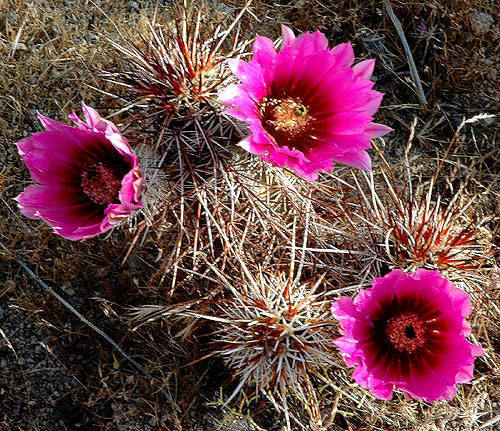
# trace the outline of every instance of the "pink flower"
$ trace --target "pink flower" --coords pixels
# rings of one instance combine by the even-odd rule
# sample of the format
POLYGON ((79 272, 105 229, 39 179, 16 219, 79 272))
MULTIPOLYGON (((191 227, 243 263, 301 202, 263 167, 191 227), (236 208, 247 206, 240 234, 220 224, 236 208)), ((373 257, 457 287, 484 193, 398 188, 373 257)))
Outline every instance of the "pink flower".
POLYGON ((402 390, 411 397, 423 399, 428 402, 440 399, 450 399, 456 394, 456 384, 470 381, 473 377, 474 357, 483 354, 481 347, 468 342, 465 337, 470 334, 470 327, 464 318, 470 314, 471 306, 469 297, 437 272, 420 269, 414 274, 407 274, 400 270, 394 270, 382 278, 373 279, 373 287, 359 293, 354 300, 344 296, 332 304, 332 314, 340 320, 343 337, 333 340, 344 356, 348 366, 357 366, 352 376, 358 384, 368 389, 379 398, 392 399, 393 388, 402 390))
POLYGON ((277 52, 272 41, 265 37, 257 37, 253 47, 254 55, 249 63, 236 59, 230 60, 230 67, 242 84, 228 86, 219 97, 220 101, 231 107, 227 113, 248 123, 252 134, 238 144, 250 152, 277 166, 288 166, 299 175, 310 180, 316 180, 319 172, 328 172, 333 170, 333 160, 363 169, 371 170, 371 160, 365 149, 371 148, 370 140, 393 130, 386 126, 374 123, 372 115, 376 112, 384 94, 372 90, 374 83, 369 79, 373 71, 375 60, 365 60, 353 66, 354 54, 350 43, 341 44, 329 49, 326 37, 318 31, 313 34, 305 33, 296 38, 290 29, 283 25, 283 39, 281 51, 277 52))
POLYGON ((39 184, 30 185, 16 198, 20 211, 29 218, 42 219, 53 228, 56 233, 70 240, 81 240, 89 238, 108 230, 130 215, 132 211, 143 206, 140 200, 143 181, 136 156, 132 153, 127 141, 112 123, 100 117, 94 109, 82 104, 86 122, 82 122, 74 113, 69 117, 77 124, 76 128, 37 114, 46 130, 24 139, 17 143, 19 153, 29 169, 33 180, 39 184))

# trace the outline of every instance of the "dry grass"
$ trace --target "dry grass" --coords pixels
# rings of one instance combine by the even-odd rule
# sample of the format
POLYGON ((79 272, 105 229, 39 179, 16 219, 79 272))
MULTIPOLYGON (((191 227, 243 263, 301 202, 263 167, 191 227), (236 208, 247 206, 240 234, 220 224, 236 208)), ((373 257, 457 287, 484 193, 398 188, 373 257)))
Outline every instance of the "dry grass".
MULTIPOLYGON (((48 2, 40 0, 0 2, 0 201, 0 243, 8 249, 0 248, 0 307, 3 311, 0 356, 8 362, 1 380, 0 430, 89 429, 162 430, 215 429, 240 430, 275 429, 286 424, 283 408, 286 399, 291 429, 327 429, 477 430, 495 429, 500 411, 500 298, 498 264, 500 197, 500 153, 495 132, 498 117, 466 123, 456 132, 463 118, 499 108, 498 73, 499 26, 479 26, 477 12, 499 17, 497 1, 453 2, 392 2, 410 45, 429 104, 422 109, 409 73, 402 44, 381 3, 366 0, 273 2, 254 0, 238 25, 241 39, 251 39, 256 33, 277 37, 281 22, 301 31, 321 28, 334 43, 353 40, 358 58, 377 57, 376 87, 387 94, 377 119, 396 129, 379 147, 373 177, 366 177, 342 166, 312 184, 236 150, 225 163, 221 176, 208 175, 186 185, 190 192, 185 197, 179 183, 170 188, 172 178, 152 175, 165 189, 152 198, 148 213, 139 215, 126 229, 81 243, 72 243, 54 235, 43 223, 22 218, 12 200, 31 180, 12 143, 40 129, 35 118, 36 110, 61 121, 84 100, 107 115, 116 112, 116 102, 91 87, 114 93, 119 88, 104 81, 99 71, 121 64, 113 43, 122 44, 116 28, 134 36, 155 15, 155 1, 71 0, 48 2), (268 272, 293 274, 301 284, 326 272, 317 301, 331 301, 341 294, 353 294, 392 267, 438 266, 460 258, 465 249, 468 263, 441 268, 474 298, 471 320, 474 337, 487 352, 477 363, 474 383, 461 386, 454 401, 426 404, 399 396, 391 402, 380 401, 353 383, 338 354, 303 381, 301 389, 288 395, 264 383, 257 393, 253 384, 239 388, 225 362, 212 354, 220 349, 210 316, 216 317, 238 298, 233 288, 241 278, 241 261, 255 275, 258 266, 268 272), (19 259, 108 335, 146 370, 146 377, 21 270, 19 259), (428 197, 431 206, 426 216, 420 212, 428 197), (446 229, 446 245, 435 240, 446 229), (242 389, 228 405, 227 400, 235 389, 242 389), (431 223, 432 234, 423 233, 423 225, 431 223), (405 217, 413 205, 417 208, 412 219, 405 217), (449 230, 440 222, 449 216, 449 230), (425 252, 415 255, 415 243, 425 252), (232 289, 220 281, 232 280, 232 289), (408 171, 413 183, 410 197, 408 171)), ((246 1, 206 2, 231 23, 246 1)), ((156 148, 142 127, 134 144, 156 148)), ((131 117, 124 111, 112 120, 127 125, 131 117)), ((149 154, 151 171, 156 172, 158 154, 149 154)), ((166 20, 167 8, 160 5, 157 13, 166 20)), ((168 161, 174 167, 177 154, 168 161)))

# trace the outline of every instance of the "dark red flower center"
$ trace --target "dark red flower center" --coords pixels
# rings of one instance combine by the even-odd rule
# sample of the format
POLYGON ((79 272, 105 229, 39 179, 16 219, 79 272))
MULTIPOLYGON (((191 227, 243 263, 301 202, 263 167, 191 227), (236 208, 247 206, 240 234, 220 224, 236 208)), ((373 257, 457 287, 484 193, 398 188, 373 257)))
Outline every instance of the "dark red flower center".
POLYGON ((284 99, 270 98, 265 97, 260 106, 260 111, 263 128, 273 137, 279 146, 286 146, 292 149, 296 149, 304 151, 304 142, 310 138, 312 127, 312 123, 314 119, 311 115, 308 108, 298 99, 289 97, 284 99))
POLYGON ((121 180, 113 169, 101 163, 95 163, 82 172, 81 177, 81 186, 85 194, 95 203, 99 205, 107 205, 118 202, 119 198, 119 193, 121 186, 121 180))
POLYGON ((413 353, 427 342, 426 332, 426 326, 424 321, 415 313, 403 313, 390 319, 387 323, 385 330, 386 336, 394 349, 400 352, 413 353))

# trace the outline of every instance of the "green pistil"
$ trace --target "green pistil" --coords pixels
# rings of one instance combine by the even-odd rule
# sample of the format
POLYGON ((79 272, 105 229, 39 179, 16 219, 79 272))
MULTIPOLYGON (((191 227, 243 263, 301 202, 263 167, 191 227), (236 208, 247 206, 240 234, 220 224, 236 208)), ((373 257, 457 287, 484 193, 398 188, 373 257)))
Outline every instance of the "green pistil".
POLYGON ((307 108, 303 105, 300 105, 296 106, 294 111, 294 115, 298 117, 305 117, 303 116, 307 115, 307 108))

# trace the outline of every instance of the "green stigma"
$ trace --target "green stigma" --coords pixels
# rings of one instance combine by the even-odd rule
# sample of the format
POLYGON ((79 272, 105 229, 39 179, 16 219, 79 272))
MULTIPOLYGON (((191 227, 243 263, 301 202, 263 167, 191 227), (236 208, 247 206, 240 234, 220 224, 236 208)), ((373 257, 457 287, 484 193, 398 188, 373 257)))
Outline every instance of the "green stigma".
POLYGON ((298 117, 304 117, 307 113, 307 108, 303 105, 299 105, 297 106, 296 106, 294 111, 294 115, 298 117))

